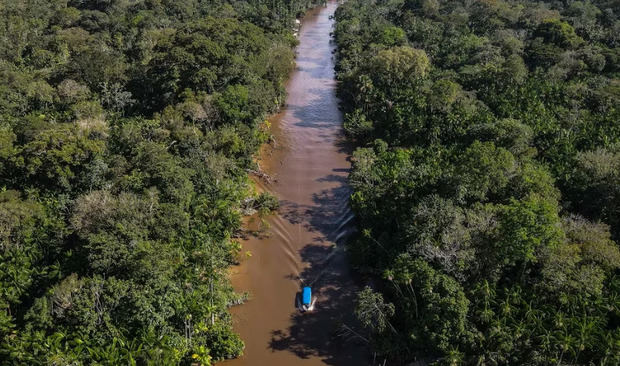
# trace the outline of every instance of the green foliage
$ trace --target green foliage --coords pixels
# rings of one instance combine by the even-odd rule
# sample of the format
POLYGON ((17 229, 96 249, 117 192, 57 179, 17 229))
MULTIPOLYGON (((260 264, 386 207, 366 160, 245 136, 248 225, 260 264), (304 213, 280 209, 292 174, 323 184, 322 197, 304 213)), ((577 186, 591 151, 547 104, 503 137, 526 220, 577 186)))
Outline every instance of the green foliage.
POLYGON ((389 318, 394 315, 394 306, 391 304, 386 304, 381 294, 373 291, 370 287, 367 287, 358 293, 357 305, 355 311, 356 315, 362 323, 364 327, 369 328, 376 332, 384 332, 392 324, 389 324, 389 318))
POLYGON ((502 148, 496 148, 492 142, 483 142, 476 141, 467 148, 459 158, 456 169, 457 173, 456 182, 459 191, 458 196, 469 202, 476 201, 481 202, 485 202, 488 197, 497 197, 503 194, 508 184, 511 177, 514 173, 516 163, 514 158, 510 152, 502 148))
POLYGON ((511 204, 500 208, 497 238, 493 246, 491 255, 495 255, 502 264, 510 266, 519 265, 525 265, 536 262, 539 253, 542 249, 555 247, 561 238, 561 232, 558 227, 557 205, 555 201, 549 201, 540 197, 532 196, 520 201, 514 200, 511 204))
MULTIPOLYGON (((233 331, 228 307, 240 300, 228 281, 228 268, 236 259, 240 245, 232 239, 240 229, 243 204, 253 196, 246 171, 253 168, 253 155, 267 136, 261 125, 267 115, 276 111, 284 101, 284 83, 294 65, 292 28, 297 15, 316 3, 312 0, 273 1, 268 4, 257 1, 107 1, 28 0, 0 3, 0 248, 0 365, 207 365, 242 354, 243 343, 233 331)), ((277 209, 278 201, 270 195, 258 195, 255 207, 265 212, 277 209)))
POLYGON ((277 210, 280 206, 278 199, 273 195, 267 192, 263 192, 257 196, 254 202, 254 208, 263 213, 268 213, 277 210))
POLYGON ((406 81, 411 78, 422 78, 427 75, 430 64, 428 58, 424 51, 411 48, 411 47, 402 46, 380 51, 375 57, 370 60, 369 71, 376 81, 381 85, 388 85, 399 84, 406 81))
POLYGON ((612 226, 615 236, 619 236, 620 224, 620 188, 618 184, 620 177, 620 149, 618 144, 607 149, 601 148, 594 151, 586 151, 578 153, 576 157, 577 170, 571 182, 571 188, 575 193, 576 201, 573 206, 589 216, 602 220, 612 226))
POLYGON ((343 102, 345 130, 359 147, 353 154, 351 202, 360 230, 348 247, 357 269, 372 277, 374 290, 361 290, 357 315, 366 329, 372 348, 394 363, 424 362, 439 365, 607 365, 619 363, 618 268, 619 264, 618 149, 620 138, 617 84, 617 10, 609 2, 501 1, 369 1, 349 0, 338 9, 336 18, 339 94, 343 102))
POLYGON ((563 21, 556 19, 549 19, 551 20, 546 20, 541 23, 534 32, 533 37, 540 37, 547 43, 551 43, 561 48, 568 49, 577 47, 583 40, 575 34, 574 28, 569 24, 563 21))
POLYGON ((403 292, 403 296, 407 297, 404 305, 408 310, 398 315, 402 318, 401 322, 407 324, 410 332, 407 337, 416 342, 415 347, 422 349, 426 347, 435 348, 439 351, 448 352, 451 348, 465 337, 467 316, 469 303, 460 284, 451 277, 437 272, 425 261, 418 259, 413 259, 404 253, 396 259, 393 268, 387 270, 388 276, 394 276, 393 281, 396 287, 403 292), (415 323, 421 323, 426 325, 422 328, 416 328, 415 323))

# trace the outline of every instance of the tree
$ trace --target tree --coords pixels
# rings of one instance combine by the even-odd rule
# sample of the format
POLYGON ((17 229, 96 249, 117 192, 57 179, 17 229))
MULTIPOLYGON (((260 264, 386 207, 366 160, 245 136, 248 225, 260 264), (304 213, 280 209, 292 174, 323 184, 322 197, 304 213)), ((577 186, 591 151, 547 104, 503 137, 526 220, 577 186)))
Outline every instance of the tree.
POLYGON ((389 328, 394 331, 393 327, 388 320, 394 315, 394 306, 389 303, 385 303, 381 294, 374 291, 368 286, 358 293, 357 306, 356 304, 355 314, 365 327, 370 329, 374 332, 381 333, 385 331, 389 328))
POLYGON ((556 246, 561 239, 563 234, 558 226, 559 220, 556 201, 533 195, 521 201, 514 200, 509 204, 503 207, 499 215, 499 224, 497 238, 493 246, 495 259, 495 263, 502 268, 518 266, 524 270, 529 265, 537 262, 540 251, 556 246))
MULTIPOLYGON (((574 186, 577 199, 574 203, 575 207, 586 215, 598 219, 602 219, 614 228, 620 227, 620 223, 618 219, 620 216, 620 191, 617 183, 620 178, 620 153, 617 147, 613 147, 610 149, 602 149, 578 153, 576 160, 576 170, 574 178, 571 182, 574 186)), ((614 229, 614 235, 618 235, 617 229, 614 229)))
POLYGON ((415 49, 407 46, 401 46, 379 51, 369 62, 368 68, 371 75, 373 75, 373 80, 380 86, 387 86, 394 88, 409 81, 425 77, 429 71, 430 67, 430 62, 425 52, 422 50, 415 49))
POLYGON ((620 266, 620 251, 610 237, 609 228, 604 225, 590 223, 582 217, 572 215, 563 219, 562 223, 567 239, 555 247, 550 248, 543 258, 543 281, 541 285, 547 289, 559 295, 572 294, 579 295, 583 294, 587 297, 601 297, 605 286, 604 282, 611 273, 620 266))
POLYGON ((105 146, 104 140, 98 139, 92 139, 82 134, 78 127, 68 124, 57 127, 42 121, 25 120, 24 129, 20 134, 26 139, 25 143, 17 148, 17 152, 13 158, 14 164, 18 170, 17 181, 23 184, 27 181, 38 188, 47 189, 53 189, 66 192, 77 191, 84 189, 76 184, 84 171, 84 166, 104 152, 105 146), (37 123, 42 127, 37 129, 37 123))
POLYGON ((510 178, 514 173, 516 166, 515 160, 512 154, 503 148, 496 148, 492 142, 482 142, 475 141, 471 146, 467 148, 457 164, 457 199, 467 201, 465 202, 478 201, 483 202, 488 199, 499 198, 504 194, 503 191, 509 183, 510 178))
POLYGON ((435 270, 427 263, 420 259, 414 259, 406 255, 401 255, 397 259, 393 268, 387 273, 394 273, 395 281, 403 286, 409 286, 408 293, 403 292, 401 301, 406 301, 408 310, 398 315, 402 318, 407 329, 409 342, 416 342, 411 345, 421 350, 426 347, 436 352, 448 352, 468 337, 466 331, 469 302, 457 281, 450 277, 435 270), (417 308, 413 312, 411 307, 417 308))

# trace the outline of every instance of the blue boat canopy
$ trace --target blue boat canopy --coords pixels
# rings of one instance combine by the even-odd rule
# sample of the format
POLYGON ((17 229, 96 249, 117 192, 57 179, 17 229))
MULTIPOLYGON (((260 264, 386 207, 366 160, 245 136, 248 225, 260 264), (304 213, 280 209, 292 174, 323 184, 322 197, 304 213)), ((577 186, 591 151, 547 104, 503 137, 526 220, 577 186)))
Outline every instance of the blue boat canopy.
POLYGON ((304 287, 302 291, 302 301, 304 305, 310 305, 311 301, 311 288, 309 287, 304 287))

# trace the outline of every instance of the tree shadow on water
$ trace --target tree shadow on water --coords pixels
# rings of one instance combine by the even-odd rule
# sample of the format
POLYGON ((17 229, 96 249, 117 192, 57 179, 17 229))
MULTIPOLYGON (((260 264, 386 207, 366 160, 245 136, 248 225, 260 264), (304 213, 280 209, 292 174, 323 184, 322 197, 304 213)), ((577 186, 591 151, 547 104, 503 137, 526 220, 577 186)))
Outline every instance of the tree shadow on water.
POLYGON ((352 214, 347 203, 351 192, 346 181, 346 175, 330 174, 318 180, 324 182, 337 182, 338 186, 319 192, 313 196, 313 205, 302 205, 287 201, 282 203, 280 215, 293 224, 300 224, 314 235, 311 242, 306 244, 300 251, 300 255, 306 266, 299 275, 291 274, 286 277, 292 280, 298 280, 305 286, 312 286, 313 296, 319 296, 314 311, 304 313, 297 311, 291 315, 291 325, 286 329, 273 329, 268 347, 272 351, 289 351, 301 358, 320 357, 324 363, 331 365, 359 365, 368 364, 367 352, 363 344, 341 337, 341 325, 346 324, 353 327, 356 323, 353 311, 358 287, 350 269, 344 249, 344 243, 354 229, 351 223, 352 214))
MULTIPOLYGON (((340 250, 328 263, 311 266, 300 275, 304 278, 311 278, 318 276, 317 280, 312 286, 314 293, 319 299, 316 304, 314 312, 296 312, 291 315, 291 325, 286 329, 279 329, 273 330, 269 347, 272 351, 289 351, 301 358, 320 357, 328 365, 358 365, 365 364, 367 356, 364 345, 341 337, 340 327, 344 324, 351 326, 355 323, 353 312, 355 295, 357 288, 348 274, 343 273, 342 262, 345 258, 340 250)), ((321 254, 328 255, 335 249, 310 244, 302 250, 304 256, 309 260, 321 258, 321 254)))

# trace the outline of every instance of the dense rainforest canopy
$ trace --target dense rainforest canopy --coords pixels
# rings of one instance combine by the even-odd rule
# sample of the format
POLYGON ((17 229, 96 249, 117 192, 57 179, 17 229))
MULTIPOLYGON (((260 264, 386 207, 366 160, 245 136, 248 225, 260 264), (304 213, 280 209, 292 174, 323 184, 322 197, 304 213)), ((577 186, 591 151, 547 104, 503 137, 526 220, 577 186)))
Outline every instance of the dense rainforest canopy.
POLYGON ((241 354, 244 345, 232 329, 227 307, 244 299, 232 291, 225 271, 236 259, 238 244, 232 239, 239 228, 242 209, 273 204, 268 197, 254 198, 246 171, 253 168, 252 155, 267 135, 263 127, 264 116, 277 110, 284 99, 283 83, 293 65, 293 21, 314 0, 92 0, 0 0, 0 365, 59 365, 206 364, 241 354))
POLYGON ((375 285, 361 292, 356 313, 366 327, 374 350, 394 361, 422 360, 435 365, 620 365, 620 112, 620 9, 618 1, 440 0, 349 0, 337 11, 338 72, 347 132, 359 146, 354 155, 352 206, 358 217, 360 235, 349 246, 357 267, 372 278, 375 285))

